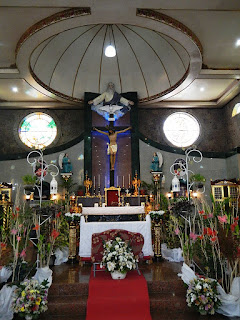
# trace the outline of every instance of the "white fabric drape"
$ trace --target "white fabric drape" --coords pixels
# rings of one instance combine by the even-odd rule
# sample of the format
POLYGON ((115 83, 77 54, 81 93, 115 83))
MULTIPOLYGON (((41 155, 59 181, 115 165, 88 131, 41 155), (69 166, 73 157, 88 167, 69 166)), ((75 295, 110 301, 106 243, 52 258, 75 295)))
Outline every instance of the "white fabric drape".
POLYGON ((163 258, 171 262, 180 262, 184 261, 182 254, 182 249, 180 248, 169 249, 165 243, 161 244, 161 253, 163 258))
POLYGON ((146 216, 146 221, 142 221, 110 222, 86 222, 83 216, 81 217, 80 228, 80 235, 79 256, 82 257, 87 258, 91 257, 91 251, 92 233, 99 233, 111 229, 119 229, 126 230, 132 232, 137 232, 143 235, 144 239, 143 253, 145 257, 154 255, 152 247, 151 224, 151 219, 149 215, 146 216))

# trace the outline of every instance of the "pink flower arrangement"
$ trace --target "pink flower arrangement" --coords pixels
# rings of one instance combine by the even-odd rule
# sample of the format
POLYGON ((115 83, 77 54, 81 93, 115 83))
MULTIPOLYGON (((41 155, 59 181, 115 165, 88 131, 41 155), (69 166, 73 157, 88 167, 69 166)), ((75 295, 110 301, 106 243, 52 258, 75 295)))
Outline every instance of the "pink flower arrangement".
POLYGON ((223 215, 225 216, 218 216, 218 219, 221 224, 227 223, 227 217, 228 219, 227 215, 223 215))
POLYGON ((180 233, 180 232, 179 228, 177 228, 174 230, 176 235, 179 235, 180 233))
POLYGON ((192 241, 196 241, 196 240, 198 237, 198 235, 193 233, 194 232, 190 232, 190 239, 194 240, 192 241))
POLYGON ((11 232, 12 235, 16 235, 18 231, 17 229, 12 229, 11 232))

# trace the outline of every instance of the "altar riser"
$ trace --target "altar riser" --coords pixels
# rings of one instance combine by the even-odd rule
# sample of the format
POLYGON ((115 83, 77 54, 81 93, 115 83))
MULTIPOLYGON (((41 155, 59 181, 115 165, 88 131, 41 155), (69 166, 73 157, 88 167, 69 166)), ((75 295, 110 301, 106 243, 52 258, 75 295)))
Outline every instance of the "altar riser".
MULTIPOLYGON (((183 283, 177 276, 182 264, 174 264, 163 262, 163 263, 147 265, 148 264, 140 264, 140 269, 143 273, 147 281, 150 300, 150 309, 153 320, 194 320, 201 319, 198 313, 192 311, 186 304, 186 289, 183 283)), ((83 320, 86 316, 86 309, 88 294, 88 277, 90 274, 90 266, 85 265, 82 270, 79 266, 73 267, 69 273, 65 264, 65 273, 62 273, 63 277, 55 276, 54 282, 51 287, 49 293, 49 310, 38 319, 43 320, 83 320), (84 275, 80 273, 84 269, 84 275)), ((211 316, 211 320, 222 320, 227 318, 217 314, 215 316, 211 316)), ((61 268, 61 266, 54 268, 61 268)))
MULTIPOLYGON (((49 293, 49 309, 42 319, 46 319, 59 320, 78 320, 85 319, 86 311, 86 306, 88 294, 88 284, 73 283, 71 284, 53 284, 49 293), (72 318, 67 318, 70 314, 72 318)), ((177 279, 173 281, 148 281, 148 287, 150 299, 150 309, 153 314, 160 311, 168 313, 171 312, 184 314, 182 313, 190 312, 185 301, 185 289, 183 283, 177 279)))

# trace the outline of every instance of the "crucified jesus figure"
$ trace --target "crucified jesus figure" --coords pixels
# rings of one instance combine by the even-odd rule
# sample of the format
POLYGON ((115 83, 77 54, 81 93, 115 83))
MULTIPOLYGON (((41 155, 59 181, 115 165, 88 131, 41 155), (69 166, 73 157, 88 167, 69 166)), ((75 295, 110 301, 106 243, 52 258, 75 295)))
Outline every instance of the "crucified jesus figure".
POLYGON ((109 129, 107 133, 94 127, 93 130, 95 130, 98 132, 108 136, 109 140, 108 149, 107 153, 110 155, 110 170, 114 170, 115 163, 116 159, 117 149, 117 142, 116 142, 118 133, 122 133, 125 132, 131 129, 131 127, 129 127, 125 129, 118 131, 113 130, 115 129, 109 129))

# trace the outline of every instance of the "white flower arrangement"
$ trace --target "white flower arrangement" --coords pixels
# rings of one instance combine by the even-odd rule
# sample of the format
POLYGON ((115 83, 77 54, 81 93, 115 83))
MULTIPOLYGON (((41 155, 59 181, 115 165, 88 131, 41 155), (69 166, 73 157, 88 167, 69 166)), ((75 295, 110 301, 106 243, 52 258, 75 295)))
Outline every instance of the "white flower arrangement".
POLYGON ((101 264, 101 267, 105 266, 108 271, 111 272, 117 271, 121 273, 125 273, 128 271, 136 269, 136 262, 138 262, 139 261, 135 258, 131 248, 128 243, 127 243, 120 238, 121 237, 117 237, 113 240, 110 240, 104 243, 104 252, 101 264))
POLYGON ((149 212, 151 219, 155 220, 156 218, 156 220, 160 219, 163 214, 164 216, 165 211, 161 210, 157 210, 155 211, 151 211, 149 212))
POLYGON ((149 214, 151 215, 152 214, 156 215, 160 215, 160 216, 164 214, 166 212, 162 210, 157 210, 159 211, 150 211, 149 214))
POLYGON ((211 314, 211 315, 215 314, 216 309, 221 305, 221 302, 218 296, 217 287, 217 281, 209 279, 210 278, 198 278, 191 280, 187 291, 187 293, 186 300, 189 307, 192 307, 202 315, 211 314))

